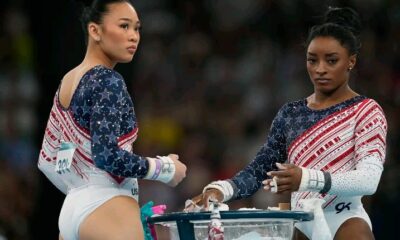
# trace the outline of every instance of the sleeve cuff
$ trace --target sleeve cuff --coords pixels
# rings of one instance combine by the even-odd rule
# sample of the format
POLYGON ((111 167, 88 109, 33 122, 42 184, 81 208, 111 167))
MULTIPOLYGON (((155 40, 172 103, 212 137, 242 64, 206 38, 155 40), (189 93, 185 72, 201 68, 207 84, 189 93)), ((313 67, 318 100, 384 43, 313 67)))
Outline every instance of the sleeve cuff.
POLYGON ((330 174, 319 170, 309 169, 301 167, 302 171, 302 176, 298 192, 310 191, 315 192, 325 193, 329 191, 331 185, 331 181, 330 174))
POLYGON ((206 190, 211 189, 216 189, 222 192, 223 194, 223 202, 229 201, 232 197, 234 193, 234 190, 232 186, 229 181, 224 181, 218 180, 220 181, 214 181, 204 187, 203 192, 203 194, 206 190))
POLYGON ((161 181, 161 182, 165 183, 169 183, 171 181, 175 174, 175 165, 173 161, 167 156, 157 156, 157 158, 147 158, 149 165, 148 171, 144 179, 161 181))

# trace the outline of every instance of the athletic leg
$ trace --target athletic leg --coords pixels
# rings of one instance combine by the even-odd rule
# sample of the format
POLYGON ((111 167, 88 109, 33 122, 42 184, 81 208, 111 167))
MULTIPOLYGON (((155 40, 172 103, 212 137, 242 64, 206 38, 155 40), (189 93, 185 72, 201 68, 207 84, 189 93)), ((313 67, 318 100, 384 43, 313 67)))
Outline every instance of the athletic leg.
POLYGON ((124 196, 118 196, 109 200, 97 208, 83 220, 79 228, 79 240, 140 240, 144 239, 144 235, 140 218, 140 209, 136 200, 130 197, 124 196))
POLYGON ((345 221, 339 228, 335 235, 334 239, 337 240, 345 240, 349 239, 356 240, 373 240, 375 239, 373 234, 369 226, 366 221, 361 218, 354 217, 356 218, 351 218, 345 221))
POLYGON ((301 231, 296 228, 294 229, 293 240, 308 240, 308 239, 301 231))

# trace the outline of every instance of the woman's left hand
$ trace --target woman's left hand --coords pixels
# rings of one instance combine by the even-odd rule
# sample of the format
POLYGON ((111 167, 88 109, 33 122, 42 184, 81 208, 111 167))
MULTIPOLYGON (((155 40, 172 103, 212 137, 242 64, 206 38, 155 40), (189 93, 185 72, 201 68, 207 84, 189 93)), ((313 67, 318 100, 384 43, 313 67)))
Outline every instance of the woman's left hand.
POLYGON ((302 171, 301 168, 293 164, 287 164, 275 163, 279 170, 275 171, 271 171, 266 174, 272 178, 268 179, 267 179, 263 181, 265 191, 266 190, 271 191, 272 186, 274 185, 273 183, 273 179, 275 176, 276 185, 277 189, 276 190, 277 193, 292 192, 297 191, 299 188, 301 180, 302 175, 302 171))

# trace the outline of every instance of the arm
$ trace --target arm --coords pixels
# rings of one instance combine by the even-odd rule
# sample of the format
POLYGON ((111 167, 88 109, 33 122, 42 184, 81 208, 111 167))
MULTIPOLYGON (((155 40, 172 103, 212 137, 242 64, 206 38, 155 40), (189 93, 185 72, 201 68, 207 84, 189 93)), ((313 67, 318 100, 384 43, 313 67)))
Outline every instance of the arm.
MULTIPOLYGON (((286 164, 277 167, 282 171, 272 172, 269 175, 278 177, 277 183, 279 186, 279 191, 308 191, 333 194, 333 195, 352 196, 370 195, 376 192, 383 169, 383 163, 385 158, 387 125, 384 113, 377 103, 374 102, 360 112, 364 113, 357 117, 357 122, 354 133, 355 149, 354 161, 356 162, 354 170, 345 172, 331 173, 318 170, 304 168, 300 168, 292 164, 286 164)), ((267 190, 272 185, 271 180, 264 181, 267 190)))
POLYGON ((284 108, 282 108, 274 119, 269 132, 266 143, 264 144, 250 164, 238 173, 231 179, 223 181, 216 181, 206 186, 203 191, 214 187, 224 193, 223 201, 245 198, 254 194, 262 186, 262 181, 268 178, 267 172, 276 168, 274 163, 285 161, 287 157, 286 148, 286 138, 284 134, 285 123, 284 120, 284 108))
POLYGON ((131 177, 144 178, 161 181, 167 183, 171 180, 175 172, 175 163, 168 157, 146 158, 120 148, 120 144, 128 137, 135 134, 136 129, 136 120, 132 102, 123 79, 119 74, 114 71, 107 71, 94 80, 93 78, 92 106, 90 118, 90 132, 92 141, 91 148, 94 162, 97 167, 114 175, 122 177, 131 177))
POLYGON ((62 179, 61 179, 59 174, 55 172, 55 164, 58 148, 54 146, 59 146, 60 131, 61 131, 57 121, 53 114, 53 110, 52 108, 46 127, 41 149, 39 154, 38 167, 53 184, 62 192, 66 195, 68 187, 62 179))
POLYGON ((328 193, 348 196, 363 195, 372 195, 376 190, 380 180, 381 174, 383 170, 383 164, 385 159, 386 145, 387 123, 383 112, 379 105, 375 101, 366 115, 359 116, 357 125, 355 131, 355 159, 357 163, 355 170, 343 173, 331 174, 331 187, 328 193))
POLYGON ((51 163, 44 160, 38 162, 38 167, 51 182, 52 183, 59 189, 62 193, 67 194, 68 187, 55 171, 54 169, 55 165, 51 163))

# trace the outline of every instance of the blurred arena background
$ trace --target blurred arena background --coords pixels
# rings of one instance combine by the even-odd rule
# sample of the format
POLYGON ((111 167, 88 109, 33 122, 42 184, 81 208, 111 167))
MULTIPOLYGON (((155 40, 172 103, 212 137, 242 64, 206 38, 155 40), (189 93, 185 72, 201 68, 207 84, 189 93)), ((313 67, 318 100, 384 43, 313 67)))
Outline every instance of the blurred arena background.
MULTIPOLYGON (((132 64, 119 64, 116 68, 124 76, 134 101, 140 129, 139 137, 134 146, 134 152, 147 156, 176 152, 188 167, 188 176, 175 190, 156 182, 141 181, 141 204, 153 199, 156 204, 166 203, 169 212, 181 210, 186 199, 200 192, 203 186, 212 180, 230 177, 250 161, 264 142, 272 119, 280 106, 287 102, 308 96, 313 90, 305 68, 305 50, 302 44, 311 25, 318 23, 318 16, 329 6, 352 6, 360 13, 365 27, 361 37, 363 45, 351 84, 360 93, 376 99, 384 109, 389 125, 387 156, 384 172, 376 194, 363 200, 373 222, 376 239, 391 239, 396 236, 400 214, 400 146, 400 0, 354 0, 348 1, 274 0, 133 0, 143 26, 141 43, 132 64)), ((69 0, 45 1, 12 0, 1 0, 0 7, 0 240, 58 239, 57 223, 63 197, 37 169, 36 163, 46 122, 54 94, 63 75, 82 60, 85 52, 84 42, 75 1, 69 0)), ((231 208, 248 207, 266 208, 269 203, 267 195, 261 191, 253 197, 230 204, 231 208)))

